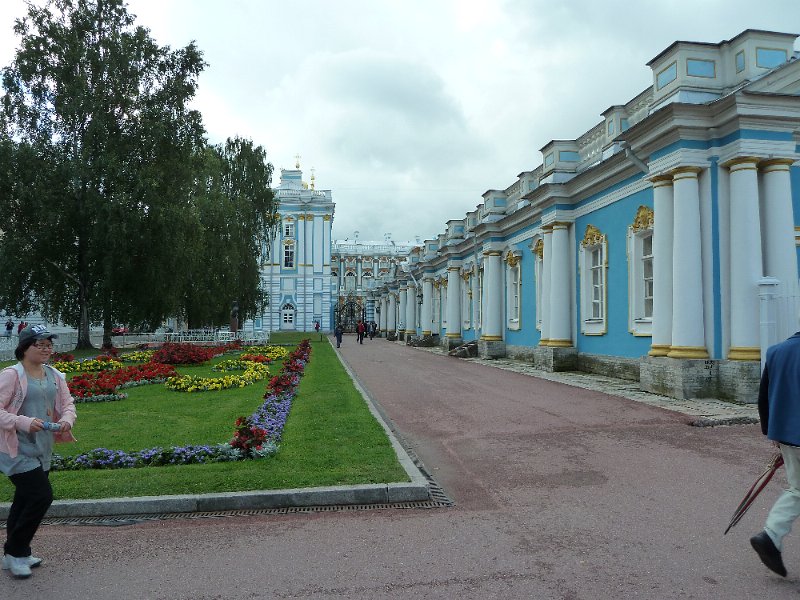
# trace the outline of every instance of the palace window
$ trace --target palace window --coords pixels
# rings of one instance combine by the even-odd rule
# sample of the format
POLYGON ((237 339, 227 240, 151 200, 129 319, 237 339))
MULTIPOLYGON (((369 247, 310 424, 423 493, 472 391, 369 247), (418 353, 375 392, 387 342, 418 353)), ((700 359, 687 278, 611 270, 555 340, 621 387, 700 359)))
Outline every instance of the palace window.
POLYGON ((441 299, 442 327, 446 327, 447 323, 447 297, 448 287, 444 284, 440 287, 441 299))
POLYGON ((345 283, 345 291, 354 291, 356 288, 356 274, 352 271, 348 271, 345 275, 344 279, 345 283))
POLYGON ((483 315, 483 294, 484 272, 483 268, 480 268, 478 272, 478 296, 476 310, 476 328, 482 328, 482 323, 484 322, 483 315))
POLYGON ((471 328, 471 310, 472 308, 471 304, 470 281, 469 277, 465 275, 464 283, 461 287, 461 303, 462 323, 462 327, 465 331, 471 328))
POLYGON ((294 237, 295 233, 295 225, 293 221, 284 221, 283 232, 284 237, 289 238, 294 237))
POLYGON ((294 268, 295 264, 295 245, 293 241, 284 243, 284 253, 283 268, 294 268))
POLYGON ((584 238, 581 243, 579 260, 581 268, 581 312, 582 332, 586 335, 604 335, 607 331, 607 243, 606 236, 593 226, 588 224, 584 238))
POLYGON ((440 314, 440 289, 434 287, 432 298, 432 315, 431 319, 432 325, 432 332, 438 335, 441 327, 440 314))
POLYGON ((677 78, 677 64, 678 63, 674 62, 660 72, 658 74, 656 78, 657 89, 661 89, 673 81, 677 78))
POLYGON ((628 275, 629 301, 629 330, 633 335, 642 336, 652 335, 653 294, 653 211, 649 207, 640 206, 634 221, 628 230, 627 248, 629 271, 628 275))
POLYGON ((535 258, 534 271, 536 295, 535 299, 536 305, 536 328, 541 331, 542 323, 542 304, 543 296, 542 292, 543 286, 543 251, 544 243, 542 238, 538 238, 533 247, 533 250, 535 258))
POLYGON ((295 308, 292 304, 287 303, 282 306, 281 310, 282 316, 282 322, 285 326, 294 324, 295 308))

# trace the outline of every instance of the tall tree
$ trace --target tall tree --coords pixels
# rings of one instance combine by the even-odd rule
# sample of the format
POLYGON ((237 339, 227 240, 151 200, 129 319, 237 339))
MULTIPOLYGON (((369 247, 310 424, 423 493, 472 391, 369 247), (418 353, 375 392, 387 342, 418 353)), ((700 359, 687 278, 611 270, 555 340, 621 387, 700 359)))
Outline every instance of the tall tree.
POLYGON ((267 161, 265 150, 251 141, 236 137, 219 146, 209 147, 205 153, 203 167, 197 180, 198 189, 196 198, 199 227, 196 232, 200 238, 191 245, 198 250, 193 256, 187 269, 190 278, 185 287, 184 302, 185 314, 190 326, 215 325, 227 322, 232 301, 238 302, 241 319, 252 317, 263 310, 265 299, 260 283, 262 260, 266 258, 265 249, 270 248, 277 216, 277 204, 271 189, 272 165, 267 161))
POLYGON ((2 131, 7 176, 25 179, 27 185, 5 185, 10 194, 0 196, 0 209, 6 220, 0 240, 0 303, 22 310, 31 306, 78 328, 78 347, 90 347, 89 324, 102 320, 108 334, 114 321, 157 321, 180 307, 181 289, 175 278, 194 249, 187 243, 198 224, 190 194, 204 143, 201 116, 187 107, 196 90, 197 79, 205 64, 194 43, 177 50, 157 45, 146 28, 135 26, 122 0, 50 0, 42 7, 28 3, 27 16, 17 21, 14 32, 22 38, 12 65, 3 70, 2 131), (24 165, 27 156, 37 168, 24 165))

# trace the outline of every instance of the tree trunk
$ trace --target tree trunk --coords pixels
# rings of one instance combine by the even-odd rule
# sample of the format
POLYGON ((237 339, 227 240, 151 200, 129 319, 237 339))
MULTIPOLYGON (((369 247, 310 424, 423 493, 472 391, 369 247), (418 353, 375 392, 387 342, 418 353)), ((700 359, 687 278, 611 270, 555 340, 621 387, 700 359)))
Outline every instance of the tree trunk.
POLYGON ((78 339, 76 349, 90 349, 94 348, 91 342, 88 303, 88 297, 86 285, 82 282, 79 282, 79 298, 80 320, 78 330, 78 339))

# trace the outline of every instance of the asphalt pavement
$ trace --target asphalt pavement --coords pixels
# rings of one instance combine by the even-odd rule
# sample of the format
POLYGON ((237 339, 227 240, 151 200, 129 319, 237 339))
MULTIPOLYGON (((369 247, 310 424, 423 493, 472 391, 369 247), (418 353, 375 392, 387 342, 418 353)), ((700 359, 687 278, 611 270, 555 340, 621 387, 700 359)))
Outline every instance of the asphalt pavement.
POLYGON ((554 598, 568 600, 607 598, 796 598, 800 590, 800 549, 794 535, 787 538, 784 551, 789 577, 782 579, 761 566, 747 539, 761 528, 766 511, 784 483, 779 476, 740 524, 726 536, 721 535, 733 510, 772 453, 756 423, 693 428, 691 416, 618 395, 450 357, 377 339, 360 344, 347 335, 339 354, 413 451, 455 504, 452 508, 313 512, 296 514, 154 521, 117 527, 46 525, 36 537, 34 551, 46 560, 29 581, 0 576, 0 598, 118 599, 131 598, 175 599, 282 598, 356 599, 443 598, 554 598))

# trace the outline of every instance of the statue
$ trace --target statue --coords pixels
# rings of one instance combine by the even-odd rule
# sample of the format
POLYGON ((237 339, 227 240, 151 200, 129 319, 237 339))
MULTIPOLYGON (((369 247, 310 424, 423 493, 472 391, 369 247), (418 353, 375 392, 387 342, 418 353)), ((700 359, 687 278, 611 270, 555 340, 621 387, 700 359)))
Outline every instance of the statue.
POLYGON ((235 334, 238 330, 238 319, 239 309, 238 300, 233 300, 230 315, 230 331, 235 334))

